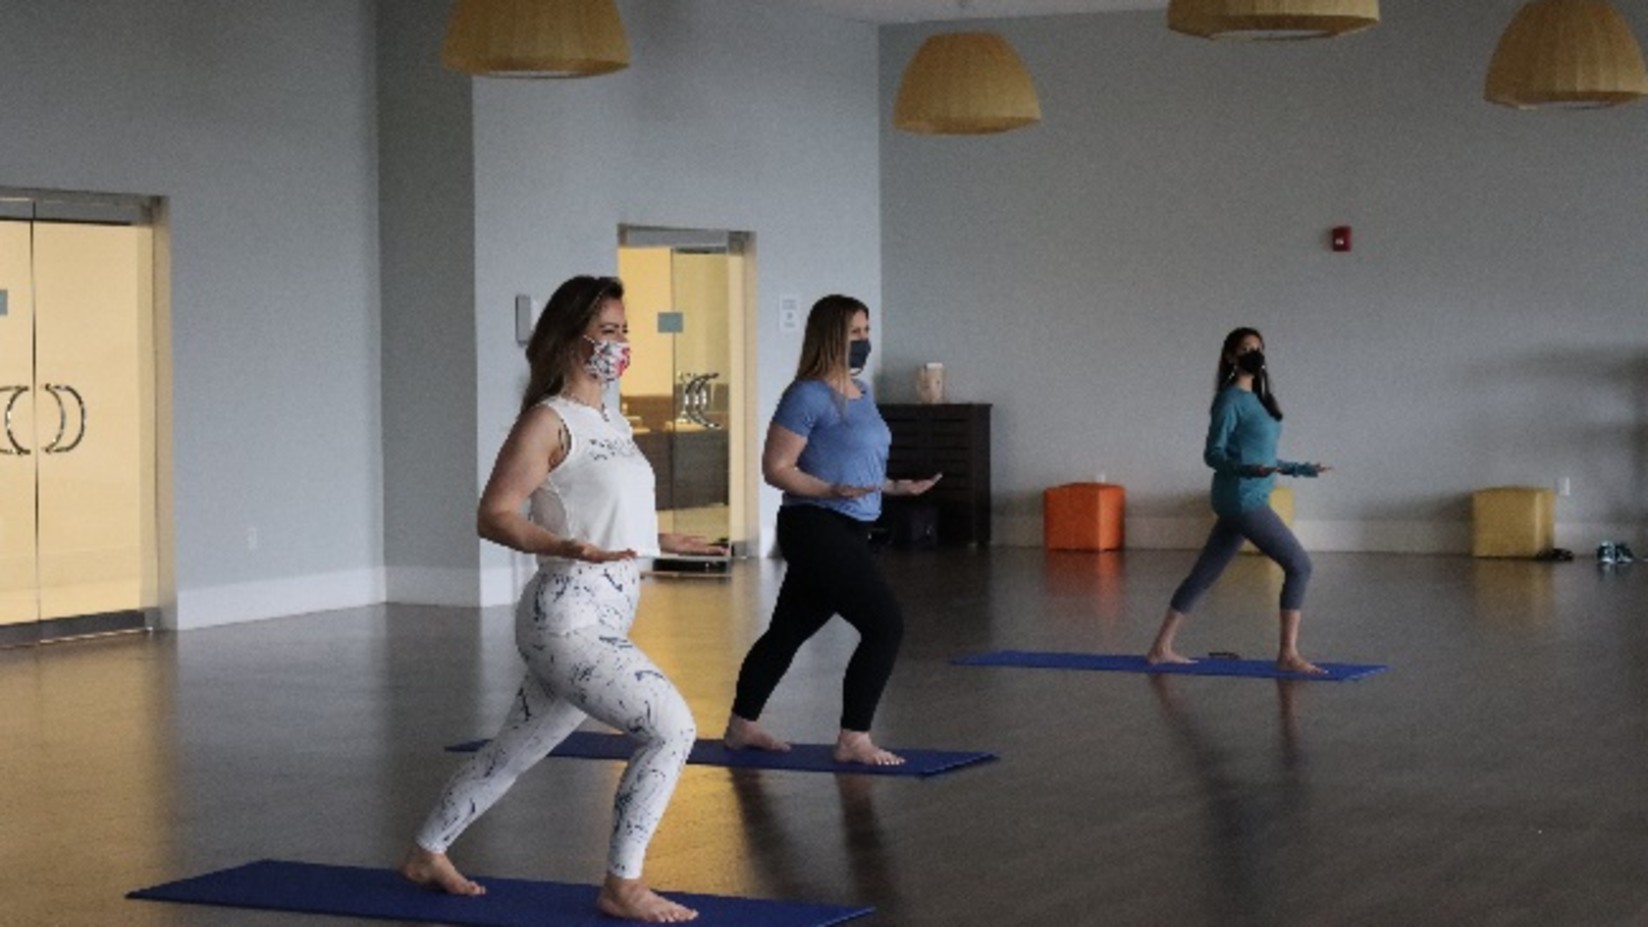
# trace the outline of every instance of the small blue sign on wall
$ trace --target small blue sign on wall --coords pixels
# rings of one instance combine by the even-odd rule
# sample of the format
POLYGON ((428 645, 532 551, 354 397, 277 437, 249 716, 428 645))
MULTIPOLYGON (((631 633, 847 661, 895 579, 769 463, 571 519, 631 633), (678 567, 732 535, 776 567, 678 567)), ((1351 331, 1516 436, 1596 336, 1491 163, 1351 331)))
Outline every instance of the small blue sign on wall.
POLYGON ((658 332, 662 334, 678 334, 684 332, 684 313, 677 311, 658 312, 658 332))
POLYGON ((0 317, 5 317, 8 313, 8 301, 9 291, 5 290, 0 290, 0 317))

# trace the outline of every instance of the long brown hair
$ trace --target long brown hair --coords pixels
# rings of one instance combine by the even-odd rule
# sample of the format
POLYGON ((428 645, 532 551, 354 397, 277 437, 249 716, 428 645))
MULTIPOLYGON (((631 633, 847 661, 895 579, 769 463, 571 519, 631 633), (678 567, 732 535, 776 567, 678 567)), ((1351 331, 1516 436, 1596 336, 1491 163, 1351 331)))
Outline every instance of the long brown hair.
POLYGON ((811 308, 806 324, 802 349, 796 375, 797 380, 817 379, 832 382, 846 370, 849 347, 849 333, 854 315, 862 312, 868 315, 869 310, 863 302, 848 296, 833 294, 819 299, 811 308))
POLYGON ((580 275, 565 281, 547 301, 525 350, 530 370, 529 379, 522 398, 521 413, 525 413, 539 402, 562 391, 576 357, 577 343, 583 337, 605 301, 623 298, 623 285, 617 278, 580 275))
MULTIPOLYGON (((1257 338, 1263 351, 1264 337, 1256 328, 1241 327, 1229 332, 1220 351, 1215 384, 1215 395, 1233 382, 1237 374, 1237 368, 1231 359, 1243 340, 1250 336, 1257 338)), ((1284 418, 1271 388, 1268 369, 1263 369, 1253 378, 1253 391, 1274 420, 1280 421, 1284 418)))

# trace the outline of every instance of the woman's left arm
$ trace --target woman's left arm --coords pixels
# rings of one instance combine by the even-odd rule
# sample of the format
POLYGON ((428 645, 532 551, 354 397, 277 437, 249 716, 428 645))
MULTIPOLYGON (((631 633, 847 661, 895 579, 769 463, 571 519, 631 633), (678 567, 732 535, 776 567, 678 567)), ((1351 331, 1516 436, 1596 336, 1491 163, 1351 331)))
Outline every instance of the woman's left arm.
POLYGON ((929 490, 942 478, 943 474, 939 473, 929 478, 920 480, 899 480, 887 479, 883 482, 881 490, 884 495, 895 496, 915 496, 923 494, 929 490))
POLYGON ((1320 463, 1309 463, 1277 460, 1276 471, 1285 476, 1313 478, 1334 468, 1320 463))
POLYGON ((728 552, 728 548, 713 542, 701 536, 681 533, 662 533, 658 534, 659 548, 663 553, 711 556, 725 556, 728 552))

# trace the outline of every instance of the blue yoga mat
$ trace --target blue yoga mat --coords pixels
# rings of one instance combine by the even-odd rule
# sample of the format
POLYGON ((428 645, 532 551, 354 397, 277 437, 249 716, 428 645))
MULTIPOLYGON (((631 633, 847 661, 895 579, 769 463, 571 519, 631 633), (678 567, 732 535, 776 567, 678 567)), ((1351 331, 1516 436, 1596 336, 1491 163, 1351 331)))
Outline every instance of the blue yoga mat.
POLYGON ((1333 663, 1317 663, 1325 672, 1324 676, 1278 670, 1273 661, 1217 658, 1203 658, 1192 664, 1149 664, 1142 655, 1011 651, 997 651, 951 660, 956 665, 997 666, 1215 676, 1237 676, 1320 681, 1351 681, 1389 669, 1384 665, 1333 663))
MULTIPOLYGON (((973 764, 996 759, 996 755, 986 752, 971 752, 893 749, 907 761, 896 766, 838 763, 832 757, 833 745, 794 743, 788 753, 753 750, 730 750, 719 741, 699 739, 689 755, 688 763, 723 767, 875 775, 930 777, 973 764)), ((636 743, 625 735, 588 731, 576 731, 551 752, 549 756, 620 760, 628 759, 635 749, 636 743)), ((487 740, 476 740, 446 747, 450 752, 474 752, 487 740)))
MULTIPOLYGON (((131 892, 127 898, 266 910, 482 927, 608 927, 639 922, 603 917, 594 908, 597 886, 484 877, 473 879, 487 887, 487 894, 471 898, 449 895, 408 883, 397 871, 274 860, 264 860, 131 892)), ((700 911, 694 925, 740 927, 825 927, 868 915, 874 908, 798 903, 672 892, 666 897, 700 911)))

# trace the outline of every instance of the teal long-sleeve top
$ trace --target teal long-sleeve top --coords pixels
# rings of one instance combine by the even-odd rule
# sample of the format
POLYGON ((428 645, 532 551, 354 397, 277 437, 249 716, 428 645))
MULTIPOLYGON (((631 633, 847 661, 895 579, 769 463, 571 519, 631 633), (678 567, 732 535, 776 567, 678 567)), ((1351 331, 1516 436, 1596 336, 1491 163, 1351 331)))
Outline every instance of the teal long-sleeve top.
POLYGON ((1256 395, 1233 384, 1222 389, 1215 398, 1203 459, 1213 471, 1211 503, 1216 516, 1229 517, 1267 505, 1275 480, 1275 473, 1262 476, 1252 475, 1251 467, 1275 467, 1276 472, 1289 476, 1314 477, 1319 474, 1315 465, 1276 459, 1276 451, 1281 431, 1281 422, 1273 418, 1256 395))

